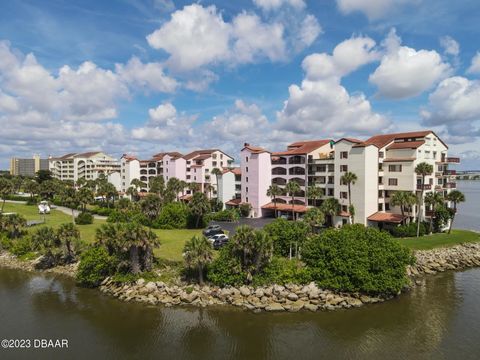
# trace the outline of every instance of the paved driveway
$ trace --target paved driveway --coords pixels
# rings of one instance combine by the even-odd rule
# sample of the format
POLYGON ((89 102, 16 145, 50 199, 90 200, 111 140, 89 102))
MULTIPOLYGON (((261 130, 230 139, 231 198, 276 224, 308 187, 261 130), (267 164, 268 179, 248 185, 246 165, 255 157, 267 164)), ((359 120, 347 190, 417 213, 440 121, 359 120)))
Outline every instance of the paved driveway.
POLYGON ((229 232, 230 237, 235 234, 235 229, 239 226, 244 225, 248 225, 254 227, 252 228, 261 229, 266 225, 274 220, 274 218, 242 218, 236 222, 225 222, 213 221, 209 224, 217 224, 221 226, 225 230, 229 232))

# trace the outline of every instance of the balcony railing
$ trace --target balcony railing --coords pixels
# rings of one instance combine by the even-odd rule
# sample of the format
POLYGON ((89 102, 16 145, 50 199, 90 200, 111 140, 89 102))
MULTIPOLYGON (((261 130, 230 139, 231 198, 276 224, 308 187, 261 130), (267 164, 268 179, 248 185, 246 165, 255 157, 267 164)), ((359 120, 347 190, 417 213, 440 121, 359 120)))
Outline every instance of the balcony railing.
POLYGON ((455 175, 457 174, 456 170, 445 170, 443 173, 448 176, 451 175, 455 175))
POLYGON ((446 160, 446 162, 451 163, 460 163, 460 158, 458 157, 447 157, 446 160))
POLYGON ((431 184, 417 184, 417 190, 422 190, 422 186, 423 188, 423 190, 431 190, 432 186, 431 184))
POLYGON ((456 189, 457 186, 456 183, 446 183, 445 186, 445 188, 450 189, 456 189))

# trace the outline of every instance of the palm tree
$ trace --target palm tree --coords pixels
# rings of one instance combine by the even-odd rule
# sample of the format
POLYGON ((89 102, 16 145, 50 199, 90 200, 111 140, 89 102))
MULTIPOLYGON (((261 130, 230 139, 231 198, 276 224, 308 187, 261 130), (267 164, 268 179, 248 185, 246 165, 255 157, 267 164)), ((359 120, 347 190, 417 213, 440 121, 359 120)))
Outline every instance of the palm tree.
POLYGON ((318 208, 315 207, 313 208, 308 209, 303 218, 303 221, 309 225, 311 229, 312 232, 314 232, 314 229, 324 224, 325 220, 325 214, 318 208))
POLYGON ((277 216, 277 205, 276 201, 277 196, 281 196, 284 192, 282 188, 280 188, 277 184, 273 184, 268 187, 266 195, 273 199, 272 200, 274 204, 274 213, 275 219, 277 216))
POLYGON ((188 183, 186 181, 182 180, 180 180, 179 187, 181 190, 182 196, 186 195, 185 194, 185 189, 189 188, 188 187, 188 183))
POLYGON ((419 204, 419 209, 417 219, 417 237, 419 237, 421 216, 423 209, 423 199, 425 187, 425 177, 428 175, 432 174, 433 170, 433 166, 432 165, 425 162, 423 162, 418 164, 415 168, 415 173, 419 176, 421 176, 422 180, 420 185, 421 187, 421 194, 419 204))
POLYGON ((201 218, 210 211, 210 203, 206 196, 202 193, 201 192, 198 192, 194 193, 192 198, 188 205, 189 205, 190 210, 196 217, 196 228, 198 228, 199 224, 201 218))
POLYGON ((191 193, 193 194, 198 191, 199 191, 200 187, 198 183, 193 182, 189 182, 191 183, 188 183, 188 189, 193 192, 191 193))
POLYGON ((4 177, 0 177, 0 197, 1 195, 3 201, 1 211, 3 214, 5 202, 7 197, 11 194, 13 190, 13 186, 12 182, 8 179, 4 177))
POLYGON ((390 204, 393 206, 399 206, 401 211, 402 217, 402 222, 404 222, 405 216, 405 210, 406 208, 409 204, 409 195, 410 193, 406 191, 396 191, 390 200, 390 204))
POLYGON ((24 191, 30 194, 30 197, 32 201, 34 197, 34 196, 38 191, 39 185, 38 187, 38 183, 33 180, 30 180, 26 182, 23 187, 24 187, 24 191))
POLYGON ((65 248, 65 255, 67 263, 73 262, 75 258, 75 253, 74 244, 78 244, 80 241, 80 232, 76 226, 72 223, 67 223, 60 225, 57 231, 57 235, 58 239, 65 248))
POLYGON ((333 226, 333 217, 339 213, 341 208, 339 201, 335 198, 329 198, 325 199, 321 206, 321 210, 325 215, 329 216, 330 222, 330 226, 333 226))
POLYGON ((433 221, 435 210, 440 206, 444 204, 444 198, 440 193, 436 192, 430 192, 425 195, 425 199, 424 200, 426 205, 430 208, 432 212, 430 216, 430 220, 429 233, 431 234, 433 230, 433 221))
POLYGON ((213 168, 211 172, 211 174, 215 176, 216 178, 217 195, 218 197, 218 188, 219 180, 219 176, 222 175, 222 170, 221 170, 218 168, 213 168))
POLYGON ((307 189, 307 198, 312 199, 313 201, 313 206, 316 206, 317 204, 317 200, 321 198, 324 194, 324 190, 321 188, 314 185, 310 185, 307 189))
POLYGON ((21 188, 23 183, 24 183, 24 179, 22 177, 18 176, 14 176, 11 180, 13 189, 13 193, 17 193, 20 189, 21 188))
POLYGON ((141 189, 146 187, 146 184, 144 182, 137 178, 136 178, 131 181, 130 185, 134 186, 137 190, 137 191, 141 189))
POLYGON ((23 235, 23 229, 26 225, 26 220, 23 216, 16 214, 12 214, 8 216, 1 216, 1 223, 0 230, 5 231, 8 237, 12 239, 18 238, 23 235))
POLYGON ((205 192, 209 194, 209 199, 212 199, 212 193, 215 188, 214 187, 214 186, 208 183, 206 183, 205 186, 205 192))
POLYGON ((457 210, 457 204, 461 202, 465 202, 466 199, 464 194, 461 192, 457 190, 452 190, 447 196, 447 200, 452 202, 453 204, 453 210, 452 217, 450 223, 448 234, 450 234, 457 210))
POLYGON ((86 210, 86 206, 91 203, 92 203, 94 199, 94 195, 92 190, 89 188, 85 186, 84 186, 78 191, 77 195, 78 199, 82 207, 82 211, 85 212, 86 210))
POLYGON ((63 205, 71 209, 72 218, 72 222, 75 222, 75 211, 78 207, 80 203, 77 193, 74 187, 68 186, 61 191, 60 196, 63 205))
POLYGON ((159 198, 163 198, 165 191, 165 181, 163 177, 164 176, 154 176, 156 177, 151 177, 149 180, 149 184, 150 192, 157 194, 159 198))
POLYGON ((203 285, 204 280, 203 277, 206 265, 212 261, 213 257, 213 253, 211 244, 209 240, 204 236, 193 236, 190 240, 186 242, 184 247, 183 254, 184 259, 186 264, 188 268, 197 270, 200 285, 203 285))
MULTIPOLYGON (((348 190, 349 211, 352 206, 351 197, 351 185, 354 185, 358 179, 356 174, 351 172, 346 172, 341 178, 342 183, 347 185, 348 189, 348 190)), ((350 213, 350 223, 353 223, 353 217, 350 213)))
POLYGON ((158 216, 161 208, 161 202, 160 198, 155 195, 151 194, 149 194, 142 200, 140 204, 142 212, 150 221, 151 222, 155 220, 158 216))
POLYGON ((126 190, 126 194, 130 196, 132 199, 133 200, 138 200, 138 193, 139 195, 137 188, 133 186, 131 186, 126 190))
POLYGON ((301 190, 300 185, 295 181, 289 181, 285 187, 285 192, 289 195, 291 196, 292 212, 292 218, 296 221, 294 209, 295 199, 295 194, 301 190))
POLYGON ((168 180, 167 185, 167 190, 171 192, 176 195, 175 196, 176 200, 179 201, 179 194, 181 191, 181 186, 180 181, 179 179, 175 177, 172 177, 168 180))

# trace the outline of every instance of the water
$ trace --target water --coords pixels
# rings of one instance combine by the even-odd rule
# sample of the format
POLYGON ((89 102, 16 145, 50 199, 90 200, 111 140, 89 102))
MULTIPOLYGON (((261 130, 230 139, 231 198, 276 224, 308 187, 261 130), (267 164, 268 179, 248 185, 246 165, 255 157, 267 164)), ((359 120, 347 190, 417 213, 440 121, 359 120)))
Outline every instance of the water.
POLYGON ((457 188, 465 194, 466 202, 458 204, 458 213, 455 220, 454 227, 460 229, 468 229, 480 231, 480 181, 465 181, 457 181, 457 188))
MULTIPOLYGON (((45 275, 34 274, 0 268, 0 339, 68 339, 70 348, 53 350, 0 350, 0 359, 98 359, 293 359, 463 359, 480 359, 480 269, 446 273, 425 278, 424 284, 410 292, 385 303, 367 306, 357 309, 331 312, 269 313, 255 314, 230 307, 200 309, 193 307, 148 307, 142 304, 124 303, 93 290, 77 288, 71 280, 45 275)), ((458 181, 459 189, 466 194, 467 202, 460 205, 455 227, 480 230, 480 214, 478 207, 480 200, 480 182, 458 181)))
POLYGON ((2 269, 0 273, 0 338, 28 338, 69 339, 69 348, 60 350, 0 350, 0 359, 26 358, 47 359, 60 358, 147 359, 152 358, 185 359, 311 359, 316 358, 389 359, 478 359, 480 352, 480 269, 456 273, 451 272, 427 278, 425 284, 394 300, 357 309, 332 312, 269 313, 254 314, 246 311, 223 307, 206 309, 178 307, 174 308, 152 307, 130 303, 123 303, 93 290, 77 288, 71 280, 2 269))

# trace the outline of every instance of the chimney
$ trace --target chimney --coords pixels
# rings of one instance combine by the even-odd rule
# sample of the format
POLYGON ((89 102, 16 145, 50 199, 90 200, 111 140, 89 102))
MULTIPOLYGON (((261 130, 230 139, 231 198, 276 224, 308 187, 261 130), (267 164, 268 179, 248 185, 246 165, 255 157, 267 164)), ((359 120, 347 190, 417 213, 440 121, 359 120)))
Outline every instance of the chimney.
POLYGON ((244 145, 244 147, 250 146, 250 144, 245 142, 244 145))

